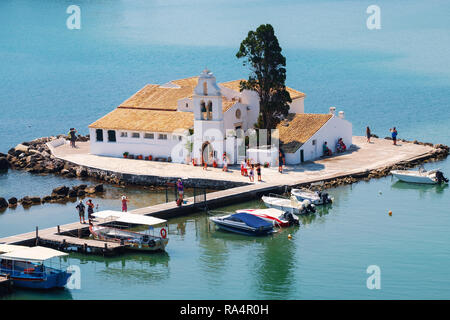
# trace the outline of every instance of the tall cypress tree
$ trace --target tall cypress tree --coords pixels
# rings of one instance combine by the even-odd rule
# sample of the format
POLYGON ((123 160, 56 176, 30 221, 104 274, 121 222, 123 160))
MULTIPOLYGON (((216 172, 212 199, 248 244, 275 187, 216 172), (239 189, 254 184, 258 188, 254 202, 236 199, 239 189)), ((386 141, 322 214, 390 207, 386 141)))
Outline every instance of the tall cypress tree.
POLYGON ((250 67, 251 73, 247 81, 240 81, 240 91, 245 89, 257 92, 260 100, 260 113, 256 127, 262 129, 274 129, 283 117, 288 115, 289 109, 288 103, 292 102, 290 95, 285 86, 286 74, 286 60, 281 52, 282 50, 275 35, 273 27, 269 24, 262 24, 254 31, 249 31, 247 37, 241 42, 239 50, 236 55, 238 59, 244 58, 243 65, 250 67))

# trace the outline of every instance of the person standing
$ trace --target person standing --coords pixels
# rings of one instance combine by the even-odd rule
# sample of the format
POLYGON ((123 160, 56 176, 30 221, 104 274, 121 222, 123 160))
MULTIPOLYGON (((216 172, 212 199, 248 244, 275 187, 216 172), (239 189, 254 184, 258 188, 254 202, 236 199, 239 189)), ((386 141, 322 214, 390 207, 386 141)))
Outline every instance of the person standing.
POLYGON ((122 197, 122 212, 127 212, 127 204, 129 201, 129 200, 124 194, 122 197))
POLYGON ((179 197, 177 201, 177 205, 180 206, 182 205, 183 201, 184 187, 181 179, 178 179, 177 184, 178 195, 179 197))
POLYGON ((257 163, 256 172, 257 172, 258 180, 258 181, 262 181, 261 176, 261 167, 260 163, 257 163))
POLYGON ((78 210, 80 221, 81 224, 85 224, 85 206, 82 201, 81 199, 79 203, 76 207, 77 211, 78 210), (82 221, 83 219, 83 223, 82 221))
POLYGON ((394 128, 390 129, 393 142, 394 145, 396 145, 397 137, 398 133, 396 129, 396 127, 392 127, 394 128))
POLYGON ((90 224, 93 218, 93 216, 92 216, 94 212, 94 205, 91 199, 88 199, 87 204, 88 220, 90 224))
POLYGON ((279 173, 283 173, 283 164, 285 164, 285 159, 283 154, 280 149, 279 151, 279 155, 278 159, 279 165, 279 173))
POLYGON ((249 178, 250 182, 254 182, 254 164, 251 164, 249 174, 249 178))
POLYGON ((228 158, 226 153, 224 151, 223 156, 223 169, 221 169, 225 172, 227 172, 228 162, 228 158))
POLYGON ((371 134, 371 130, 370 130, 369 126, 367 126, 366 131, 367 142, 370 143, 371 134))

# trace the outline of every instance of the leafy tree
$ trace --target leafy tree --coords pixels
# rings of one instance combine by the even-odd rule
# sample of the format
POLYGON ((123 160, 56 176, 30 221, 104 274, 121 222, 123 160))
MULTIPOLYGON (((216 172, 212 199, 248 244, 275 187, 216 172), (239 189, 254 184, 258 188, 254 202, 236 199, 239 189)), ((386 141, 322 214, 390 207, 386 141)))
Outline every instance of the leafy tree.
POLYGON ((256 127, 262 129, 274 129, 284 116, 288 116, 289 108, 288 103, 292 102, 290 95, 285 86, 286 74, 286 60, 280 51, 282 51, 277 38, 274 33, 273 27, 269 24, 262 24, 254 31, 249 31, 247 37, 241 42, 239 50, 236 55, 238 59, 244 58, 243 65, 249 66, 251 73, 247 81, 240 81, 240 92, 245 89, 257 92, 260 102, 260 113, 256 127))

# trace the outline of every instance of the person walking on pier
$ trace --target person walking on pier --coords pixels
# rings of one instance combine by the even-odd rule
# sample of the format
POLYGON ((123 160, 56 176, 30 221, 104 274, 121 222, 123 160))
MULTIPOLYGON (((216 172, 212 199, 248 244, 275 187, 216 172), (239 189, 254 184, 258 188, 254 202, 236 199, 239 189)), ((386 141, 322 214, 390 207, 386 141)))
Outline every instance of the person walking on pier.
POLYGON ((367 142, 370 143, 371 134, 371 130, 370 130, 369 126, 367 126, 366 131, 367 142))
POLYGON ((260 163, 257 163, 256 170, 258 178, 258 181, 262 181, 261 176, 261 167, 260 163))
POLYGON ((251 164, 249 174, 249 178, 250 182, 254 182, 254 164, 251 164))
POLYGON ((77 211, 78 210, 80 221, 81 224, 85 224, 86 223, 85 218, 85 206, 82 201, 81 199, 79 203, 76 207, 77 211))
POLYGON ((390 129, 393 142, 394 145, 396 145, 397 137, 398 133, 396 129, 396 127, 392 127, 394 128, 390 129))
POLYGON ((124 194, 122 197, 122 212, 127 212, 127 204, 129 201, 129 200, 124 194))
POLYGON ((278 159, 279 165, 279 173, 283 173, 283 164, 285 164, 285 158, 282 152, 281 151, 280 149, 279 151, 279 155, 278 159))

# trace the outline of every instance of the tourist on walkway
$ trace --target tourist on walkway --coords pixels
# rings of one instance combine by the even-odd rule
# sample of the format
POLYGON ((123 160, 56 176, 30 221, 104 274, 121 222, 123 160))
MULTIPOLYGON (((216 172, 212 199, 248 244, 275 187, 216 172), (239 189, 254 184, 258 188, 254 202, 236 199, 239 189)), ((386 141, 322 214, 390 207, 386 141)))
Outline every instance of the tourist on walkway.
POLYGON ((394 145, 396 145, 397 137, 398 133, 396 129, 396 127, 392 127, 394 128, 390 129, 393 142, 394 145))
POLYGON ((85 206, 82 201, 81 199, 79 203, 76 207, 77 211, 78 210, 80 221, 81 224, 85 224, 85 206))
POLYGON ((122 197, 122 212, 127 212, 127 204, 129 201, 129 200, 124 194, 122 197))
POLYGON ((91 223, 91 222, 93 218, 93 216, 92 216, 94 212, 94 205, 91 199, 89 199, 86 204, 87 204, 88 218, 89 223, 91 223))
POLYGON ((244 160, 243 169, 244 176, 248 176, 248 161, 246 160, 244 160))
POLYGON ((244 160, 242 161, 241 162, 241 174, 243 177, 244 173, 244 162, 245 164, 244 160))
POLYGON ((254 166, 255 165, 251 164, 249 174, 249 178, 250 182, 254 182, 254 166))
POLYGON ((228 158, 226 152, 224 152, 223 155, 223 169, 221 169, 225 172, 227 172, 228 164, 228 158))
POLYGON ((262 181, 261 176, 261 167, 260 163, 257 163, 256 170, 258 178, 258 181, 262 181))
POLYGON ((282 152, 281 151, 280 149, 279 152, 278 162, 279 166, 279 173, 283 173, 283 166, 285 163, 285 158, 282 152))
POLYGON ((370 143, 371 134, 371 130, 370 130, 369 126, 367 126, 366 131, 367 142, 370 143))
POLYGON ((326 140, 323 145, 323 155, 326 156, 331 156, 332 154, 332 152, 328 147, 326 140))
POLYGON ((77 138, 76 134, 77 132, 75 128, 70 128, 70 130, 68 136, 70 140, 71 146, 73 148, 77 147, 75 146, 75 142, 77 138))
POLYGON ((181 179, 178 179, 177 184, 178 195, 179 197, 177 201, 177 206, 181 206, 183 202, 183 198, 184 190, 183 184, 181 179))

